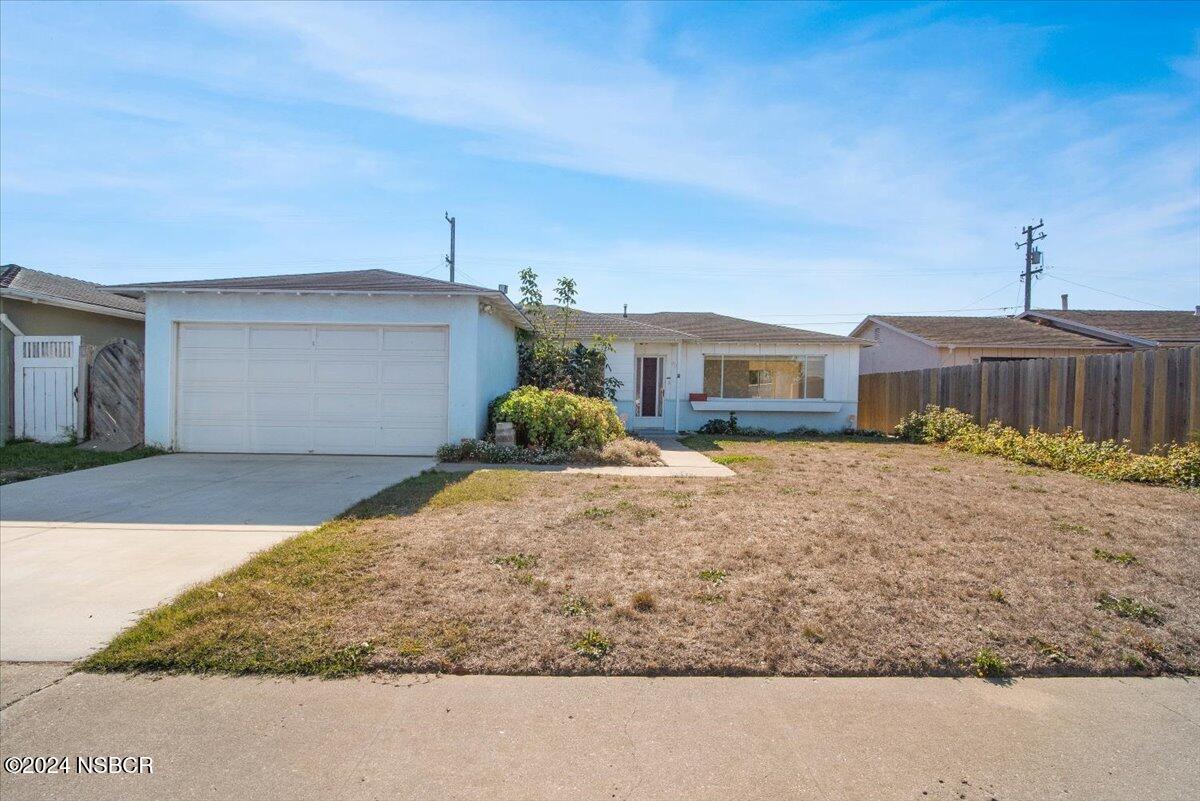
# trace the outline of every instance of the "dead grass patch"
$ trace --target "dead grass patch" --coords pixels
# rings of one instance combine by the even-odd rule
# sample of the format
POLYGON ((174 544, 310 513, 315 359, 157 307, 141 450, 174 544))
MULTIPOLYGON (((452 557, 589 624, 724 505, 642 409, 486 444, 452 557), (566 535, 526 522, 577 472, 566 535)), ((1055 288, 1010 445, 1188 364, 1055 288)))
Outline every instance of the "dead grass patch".
POLYGON ((424 474, 358 505, 343 519, 288 541, 151 614, 87 663, 93 669, 183 669, 343 674, 373 670, 561 674, 857 675, 967 675, 1000 669, 1005 676, 1196 672, 1200 662, 1200 492, 1093 480, 1054 472, 1015 479, 1010 464, 993 458, 944 453, 935 447, 829 439, 806 443, 736 440, 736 453, 759 456, 773 466, 721 481, 484 471, 471 474, 424 474), (1136 565, 1094 556, 1098 541, 1112 554, 1137 554, 1136 565), (1013 479, 1042 489, 1032 494, 1008 489, 1013 479), (866 469, 882 457, 895 471, 866 469), (700 578, 704 571, 720 571, 721 582, 700 578))

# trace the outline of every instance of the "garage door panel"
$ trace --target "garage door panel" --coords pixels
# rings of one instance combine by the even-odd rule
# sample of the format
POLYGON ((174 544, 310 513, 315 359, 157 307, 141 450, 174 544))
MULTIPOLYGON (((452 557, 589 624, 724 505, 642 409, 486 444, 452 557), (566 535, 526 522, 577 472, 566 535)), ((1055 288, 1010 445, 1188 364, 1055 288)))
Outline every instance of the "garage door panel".
POLYGON ((446 440, 448 336, 446 328, 431 327, 246 324, 242 325, 180 324, 179 336, 176 445, 183 450, 295 453, 431 454, 446 440))
POLYGON ((240 350, 246 346, 246 328, 239 326, 197 326, 189 325, 180 329, 180 347, 191 349, 227 349, 240 350))
POLYGON ((316 383, 323 385, 332 385, 348 383, 358 383, 377 386, 380 379, 380 367, 377 359, 369 361, 351 361, 331 362, 319 361, 314 364, 316 383))
POLYGON ((316 393, 314 413, 317 420, 326 421, 378 420, 380 416, 380 402, 377 394, 326 393, 316 393))
POLYGON ((296 359, 266 359, 254 358, 249 361, 248 365, 247 374, 252 382, 256 384, 301 383, 306 384, 311 382, 313 370, 312 362, 308 358, 296 359))
POLYGON ((251 326, 249 332, 249 346, 251 350, 260 349, 290 349, 305 352, 311 351, 313 334, 311 326, 282 327, 266 326, 251 326))
POLYGON ((445 396, 439 397, 435 395, 395 394, 383 394, 381 401, 381 413, 386 423, 403 419, 407 416, 421 416, 424 427, 430 425, 435 421, 444 420, 445 396))
POLYGON ((184 359, 179 362, 179 378, 182 383, 207 382, 241 382, 245 380, 246 374, 246 363, 240 358, 226 358, 184 359))
POLYGON ((187 392, 182 395, 180 405, 181 416, 185 419, 205 418, 238 417, 244 416, 247 410, 245 392, 239 389, 230 391, 208 390, 187 392))
POLYGON ((340 350, 363 351, 375 353, 379 350, 380 342, 380 329, 372 328, 352 327, 348 328, 318 327, 316 335, 316 351, 340 350))
POLYGON ((248 451, 245 426, 216 423, 208 423, 194 422, 182 429, 179 444, 180 449, 187 451, 241 452, 248 451))
POLYGON ((249 419, 253 422, 268 424, 281 421, 308 423, 312 418, 313 400, 310 394, 289 392, 250 392, 250 409, 249 419))
POLYGON ((249 444, 247 450, 254 452, 279 453, 308 453, 313 451, 313 431, 307 423, 302 425, 280 425, 276 424, 257 426, 249 429, 249 444))
POLYGON ((425 329, 385 329, 383 336, 383 350, 388 351, 429 351, 440 355, 447 352, 447 335, 444 329, 427 328, 425 329))
POLYGON ((387 385, 416 386, 444 386, 446 379, 446 368, 445 361, 389 361, 382 362, 382 382, 387 385))

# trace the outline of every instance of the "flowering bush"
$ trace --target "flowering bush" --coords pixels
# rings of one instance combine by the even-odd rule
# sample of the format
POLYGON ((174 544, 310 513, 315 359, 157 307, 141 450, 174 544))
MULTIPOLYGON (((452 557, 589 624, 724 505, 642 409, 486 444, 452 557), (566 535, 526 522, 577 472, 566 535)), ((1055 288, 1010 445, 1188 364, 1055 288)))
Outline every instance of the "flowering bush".
POLYGON ((497 422, 510 422, 514 424, 518 442, 544 450, 572 451, 579 448, 603 449, 604 445, 626 435, 614 404, 606 399, 586 397, 561 390, 548 390, 524 385, 504 395, 493 405, 493 419, 497 422))

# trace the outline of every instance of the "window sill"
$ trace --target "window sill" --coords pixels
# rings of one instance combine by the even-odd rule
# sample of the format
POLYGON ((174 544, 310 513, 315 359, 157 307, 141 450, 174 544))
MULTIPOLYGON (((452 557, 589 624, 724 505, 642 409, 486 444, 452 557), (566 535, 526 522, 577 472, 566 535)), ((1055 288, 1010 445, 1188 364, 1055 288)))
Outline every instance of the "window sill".
POLYGON ((804 412, 835 413, 842 409, 843 403, 821 400, 778 400, 756 399, 712 399, 705 401, 688 401, 694 411, 737 411, 778 412, 804 412))

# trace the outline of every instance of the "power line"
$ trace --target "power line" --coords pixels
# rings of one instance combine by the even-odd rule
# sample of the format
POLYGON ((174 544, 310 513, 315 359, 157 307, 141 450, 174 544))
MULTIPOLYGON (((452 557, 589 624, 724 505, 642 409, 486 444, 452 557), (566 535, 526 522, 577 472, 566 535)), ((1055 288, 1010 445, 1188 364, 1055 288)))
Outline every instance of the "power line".
POLYGON ((1147 301, 1137 299, 1091 286, 1067 279, 1055 274, 1048 274, 1050 278, 1097 292, 1144 305, 1166 310, 1171 310, 1171 307, 1165 306, 1147 301))
MULTIPOLYGON (((913 315, 973 311, 1000 311, 1017 308, 1015 306, 995 307, 972 307, 967 308, 897 311, 881 312, 877 311, 863 312, 861 316, 876 315, 913 315)), ((769 317, 782 317, 812 319, 822 317, 853 317, 855 312, 848 313, 806 314, 765 314, 760 316, 769 317)))

